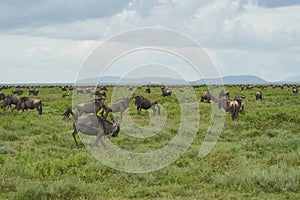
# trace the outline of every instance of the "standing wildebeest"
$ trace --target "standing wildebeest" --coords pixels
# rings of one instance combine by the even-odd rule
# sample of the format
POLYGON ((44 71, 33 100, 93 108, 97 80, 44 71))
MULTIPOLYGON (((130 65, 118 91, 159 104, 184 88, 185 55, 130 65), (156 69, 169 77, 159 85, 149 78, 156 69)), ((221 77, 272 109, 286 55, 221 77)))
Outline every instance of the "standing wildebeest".
POLYGON ((107 93, 106 92, 105 90, 101 91, 95 90, 97 91, 92 92, 91 95, 92 97, 93 94, 98 97, 101 98, 106 98, 107 93))
POLYGON ((206 99, 207 103, 213 102, 216 102, 216 100, 214 96, 208 91, 206 91, 202 93, 200 101, 203 102, 204 102, 204 99, 205 101, 206 99))
POLYGON ((29 95, 34 94, 32 95, 37 96, 39 92, 39 90, 37 89, 30 88, 29 91, 29 95))
POLYGON ((41 114, 42 116, 42 103, 40 99, 36 99, 25 97, 21 97, 16 106, 17 110, 22 110, 23 113, 25 111, 23 110, 33 109, 37 109, 37 110, 40 116, 41 114))
POLYGON ((218 108, 220 109, 224 109, 225 112, 230 112, 232 120, 233 120, 237 119, 238 115, 238 113, 245 114, 244 107, 244 103, 243 105, 242 99, 246 97, 244 96, 236 96, 234 100, 230 100, 224 99, 220 97, 219 96, 218 103, 218 108))
POLYGON ((114 112, 112 113, 119 112, 120 112, 121 118, 122 120, 122 113, 129 107, 130 99, 131 98, 126 98, 121 100, 120 100, 116 102, 107 104, 108 105, 103 105, 102 109, 103 107, 102 115, 102 117, 104 113, 104 120, 105 119, 106 119, 109 113, 110 112, 114 112), (104 110, 105 111, 105 115, 104 112, 104 110))
POLYGON ((148 86, 146 86, 145 92, 147 93, 151 93, 150 87, 148 86))
POLYGON ((73 113, 71 109, 69 108, 63 115, 65 119, 66 118, 70 116, 70 113, 72 115, 74 120, 73 124, 74 130, 72 133, 73 138, 77 148, 78 144, 76 139, 76 135, 79 131, 80 132, 86 135, 91 135, 96 136, 95 146, 96 144, 97 146, 99 139, 103 146, 105 146, 104 142, 102 140, 102 136, 115 137, 117 136, 120 130, 120 125, 118 122, 114 121, 110 122, 96 115, 84 116, 79 116, 73 113))
POLYGON ((225 112, 229 112, 229 106, 230 100, 222 99, 224 98, 219 97, 218 102, 218 107, 219 109, 223 109, 225 112))
POLYGON ((23 89, 15 89, 17 90, 13 90, 12 93, 13 94, 22 95, 23 93, 23 89))
POLYGON ((262 100, 262 93, 263 92, 259 91, 255 93, 256 100, 262 100))
POLYGON ((19 96, 15 96, 9 95, 5 97, 4 102, 1 106, 1 108, 5 108, 7 107, 11 109, 11 106, 12 104, 17 105, 18 101, 19 103, 20 98, 19 96))
POLYGON ((166 88, 164 85, 161 86, 162 96, 166 97, 164 96, 171 96, 172 92, 171 90, 167 89, 166 88))
POLYGON ((230 95, 229 91, 223 90, 221 90, 219 94, 220 98, 221 97, 225 96, 228 101, 230 99, 230 95))
POLYGON ((155 115, 156 111, 155 106, 156 104, 158 109, 158 113, 160 116, 160 108, 157 101, 155 100, 146 98, 142 96, 136 96, 134 97, 135 99, 135 104, 137 107, 137 113, 139 114, 141 113, 141 109, 147 110, 147 109, 151 108, 153 111, 153 115, 155 115))
POLYGON ((298 88, 294 86, 293 85, 292 91, 294 94, 298 94, 298 88))
POLYGON ((6 96, 5 95, 4 93, 0 93, 0 100, 4 100, 6 96))
POLYGON ((229 111, 231 114, 231 118, 233 121, 238 118, 238 114, 240 110, 240 106, 238 101, 236 100, 232 100, 234 101, 230 101, 229 104, 229 111))
POLYGON ((96 113, 102 108, 104 100, 103 98, 99 98, 87 103, 81 103, 77 105, 77 113, 79 116, 83 114, 84 113, 96 113))

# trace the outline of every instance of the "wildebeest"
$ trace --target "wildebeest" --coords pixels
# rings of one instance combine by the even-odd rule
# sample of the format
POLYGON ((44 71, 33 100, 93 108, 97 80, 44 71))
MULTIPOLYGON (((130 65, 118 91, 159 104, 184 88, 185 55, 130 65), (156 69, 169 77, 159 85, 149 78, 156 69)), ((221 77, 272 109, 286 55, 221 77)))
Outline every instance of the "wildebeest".
POLYGON ((100 98, 106 98, 106 94, 107 95, 105 90, 101 91, 97 90, 94 90, 91 92, 91 96, 95 95, 96 96, 100 98))
POLYGON ((102 137, 105 136, 112 137, 116 137, 118 134, 120 130, 120 124, 112 119, 112 122, 106 120, 96 115, 83 116, 79 116, 73 113, 71 109, 69 108, 63 115, 65 119, 71 115, 72 115, 74 120, 73 124, 74 130, 72 133, 73 138, 77 147, 78 147, 78 143, 76 139, 76 136, 78 132, 80 132, 86 135, 96 136, 95 146, 96 144, 97 146, 99 139, 102 144, 104 147, 105 145, 103 141, 102 142, 102 137))
POLYGON ((229 91, 223 90, 221 90, 219 94, 220 97, 224 97, 225 96, 228 101, 230 99, 230 95, 229 91))
POLYGON ((100 98, 93 100, 90 102, 85 103, 81 103, 77 105, 77 113, 79 116, 83 114, 84 113, 96 113, 102 108, 104 100, 103 98, 100 98))
POLYGON ((167 89, 166 89, 164 85, 161 86, 162 96, 166 97, 164 96, 171 96, 172 92, 171 90, 167 89))
POLYGON ((17 90, 13 90, 12 93, 13 94, 22 95, 23 93, 23 89, 15 89, 17 90))
POLYGON ((1 108, 5 108, 7 107, 11 109, 11 106, 12 104, 17 105, 18 101, 19 103, 20 98, 19 96, 7 95, 4 100, 4 102, 1 106, 1 108))
POLYGON ((237 100, 233 100, 229 102, 229 111, 231 114, 231 118, 233 121, 238 118, 238 114, 240 110, 240 106, 237 100))
POLYGON ((68 98, 70 95, 70 93, 66 93, 62 95, 62 98, 68 98))
POLYGON ((39 90, 37 89, 30 88, 29 91, 29 95, 34 94, 32 95, 37 96, 39 92, 39 90))
POLYGON ((24 110, 33 109, 37 109, 37 110, 40 116, 41 114, 42 116, 42 101, 40 99, 36 99, 25 97, 21 97, 16 106, 17 110, 22 110, 23 113, 24 110))
POLYGON ((145 92, 147 93, 151 93, 150 87, 148 86, 146 86, 145 92))
POLYGON ((152 99, 146 98, 142 96, 136 96, 134 97, 135 99, 135 104, 137 107, 137 113, 139 114, 141 113, 141 109, 142 109, 146 110, 150 108, 153 110, 153 114, 154 116, 156 112, 155 105, 157 105, 158 113, 159 116, 160 114, 160 108, 157 101, 152 99))
POLYGON ((221 109, 222 109, 226 112, 230 111, 229 110, 229 106, 230 100, 222 99, 224 98, 219 97, 218 102, 218 108, 221 109))
POLYGON ((218 108, 220 109, 224 109, 225 112, 230 112, 232 120, 234 120, 238 118, 238 113, 245 114, 244 105, 244 103, 242 101, 243 98, 245 98, 245 96, 236 96, 234 100, 230 100, 224 99, 220 97, 219 96, 218 103, 218 108))
POLYGON ((294 94, 298 94, 298 88, 294 86, 292 89, 292 91, 294 94))
POLYGON ((216 100, 214 96, 208 91, 206 91, 202 93, 200 100, 202 102, 204 102, 205 99, 208 103, 212 102, 216 102, 216 100))
POLYGON ((0 93, 0 100, 4 100, 6 96, 4 93, 0 93))
POLYGON ((233 99, 238 102, 239 106, 239 113, 244 114, 245 114, 244 106, 243 99, 246 97, 244 96, 237 96, 233 99))
POLYGON ((122 113, 129 107, 130 99, 131 98, 126 98, 121 100, 120 100, 113 103, 110 103, 106 105, 104 104, 102 108, 103 109, 102 114, 102 116, 103 116, 105 120, 106 119, 109 113, 110 112, 114 112, 112 113, 119 112, 120 112, 121 120, 122 118, 122 113), (103 113, 105 112, 105 114, 103 113), (103 115, 104 114, 104 117, 103 115))
POLYGON ((108 91, 106 86, 100 86, 100 88, 99 86, 100 90, 108 91))
POLYGON ((259 91, 255 93, 256 100, 262 100, 262 93, 263 92, 259 91))

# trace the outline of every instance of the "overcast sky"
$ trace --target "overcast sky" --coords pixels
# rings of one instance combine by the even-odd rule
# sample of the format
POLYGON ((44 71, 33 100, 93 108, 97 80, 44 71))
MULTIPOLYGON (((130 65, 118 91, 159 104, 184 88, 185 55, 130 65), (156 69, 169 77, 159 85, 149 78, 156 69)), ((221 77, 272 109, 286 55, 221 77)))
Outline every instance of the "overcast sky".
POLYGON ((300 75, 300 1, 296 0, 153 0, 149 1, 135 0, 87 0, 83 1, 67 0, 29 0, 25 1, 9 0, 2 0, 0 4, 0 70, 0 83, 41 82, 74 82, 82 64, 92 51, 102 42, 119 33, 137 28, 148 27, 162 27, 174 30, 190 37, 202 46, 215 64, 221 75, 257 75, 269 81, 283 80, 289 77, 300 75))

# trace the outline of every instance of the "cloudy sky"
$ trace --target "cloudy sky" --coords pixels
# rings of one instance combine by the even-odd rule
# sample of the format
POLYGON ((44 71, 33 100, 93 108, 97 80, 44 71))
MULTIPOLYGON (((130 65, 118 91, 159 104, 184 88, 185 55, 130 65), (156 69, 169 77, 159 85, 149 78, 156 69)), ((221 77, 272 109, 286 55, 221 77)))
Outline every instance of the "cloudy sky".
POLYGON ((29 0, 25 1, 9 0, 2 0, 0 4, 0 70, 0 83, 41 82, 74 82, 82 65, 96 47, 104 41, 122 32, 143 27, 161 27, 179 32, 191 38, 204 48, 206 52, 216 66, 222 76, 229 75, 257 75, 269 81, 276 81, 300 75, 300 1, 296 0, 153 0, 149 1, 135 0, 87 0, 83 1, 67 0, 29 0))

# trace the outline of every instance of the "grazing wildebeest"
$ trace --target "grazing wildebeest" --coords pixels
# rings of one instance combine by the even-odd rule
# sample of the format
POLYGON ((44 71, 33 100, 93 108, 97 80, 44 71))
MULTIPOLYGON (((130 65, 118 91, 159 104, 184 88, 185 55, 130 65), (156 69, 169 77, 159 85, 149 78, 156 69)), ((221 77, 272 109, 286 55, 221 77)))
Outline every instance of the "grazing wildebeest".
POLYGON ((248 84, 246 87, 246 90, 250 90, 254 87, 248 84))
POLYGON ((233 99, 238 102, 239 106, 239 113, 244 114, 245 114, 244 105, 245 104, 241 101, 246 97, 244 96, 237 96, 233 99))
POLYGON ((224 98, 219 97, 218 102, 218 108, 221 109, 222 109, 226 112, 230 111, 229 110, 229 106, 230 100, 222 99, 224 98))
POLYGON ((292 91, 294 94, 298 94, 298 88, 294 86, 292 89, 292 91))
POLYGON ((100 86, 100 90, 108 91, 106 86, 100 86))
POLYGON ((37 89, 30 88, 29 91, 29 95, 34 94, 32 95, 37 96, 39 92, 39 90, 37 89))
POLYGON ((162 96, 165 96, 163 97, 167 96, 171 96, 172 92, 171 90, 165 88, 164 84, 162 87, 161 85, 162 96))
POLYGON ((244 107, 244 103, 243 105, 242 99, 246 97, 244 96, 236 96, 234 100, 230 100, 224 99, 220 97, 219 96, 218 103, 218 108, 220 109, 224 109, 225 112, 230 112, 231 114, 232 120, 233 120, 237 119, 238 115, 238 113, 245 114, 244 107))
POLYGON ((37 109, 37 110, 40 116, 41 114, 42 116, 42 103, 40 99, 36 99, 25 97, 21 97, 16 106, 17 110, 22 110, 23 113, 25 111, 23 110, 33 109, 37 109))
POLYGON ((63 94, 62 97, 63 98, 68 98, 70 95, 70 93, 65 93, 67 94, 63 94))
POLYGON ((83 114, 84 113, 96 113, 102 108, 104 100, 103 98, 99 98, 97 99, 90 101, 92 102, 85 103, 81 103, 77 105, 77 113, 79 116, 83 114))
POLYGON ((228 101, 230 99, 230 95, 229 91, 223 90, 221 90, 219 94, 220 98, 221 97, 225 96, 228 101))
POLYGON ((240 106, 238 101, 236 100, 232 100, 234 101, 230 101, 229 104, 229 111, 231 114, 231 118, 233 121, 238 118, 238 114, 240 110, 240 106))
POLYGON ((74 130, 72 133, 73 138, 77 148, 78 144, 76 138, 77 133, 80 132, 86 135, 91 135, 96 136, 95 146, 96 144, 97 146, 99 139, 102 144, 104 147, 105 145, 103 141, 102 142, 102 137, 105 136, 112 137, 116 137, 118 134, 120 130, 120 124, 112 119, 112 122, 106 120, 96 115, 84 116, 79 116, 73 113, 71 109, 69 108, 63 115, 65 119, 71 115, 72 115, 74 120, 73 124, 74 130))
POLYGON ((216 102, 216 98, 208 91, 206 91, 202 93, 200 100, 201 102, 205 102, 203 101, 206 100, 208 104, 209 103, 212 102, 216 102))
POLYGON ((146 93, 151 93, 150 87, 148 85, 145 90, 146 93))
POLYGON ((1 108, 5 108, 7 107, 11 109, 11 106, 12 104, 17 105, 18 101, 19 103, 20 98, 19 96, 15 96, 9 95, 5 97, 4 102, 1 106, 1 108))
POLYGON ((92 91, 91 94, 91 96, 94 95, 100 98, 106 98, 106 96, 107 94, 105 90, 101 91, 95 90, 97 91, 92 91))
POLYGON ((0 100, 4 100, 6 96, 4 93, 0 93, 0 100))
POLYGON ((262 93, 263 92, 259 91, 255 93, 256 100, 262 100, 262 93))
POLYGON ((76 90, 77 94, 84 94, 84 89, 82 88, 77 88, 76 90))
POLYGON ((13 90, 12 93, 13 94, 22 95, 23 93, 23 89, 15 89, 17 90, 13 90))
POLYGON ((157 105, 158 111, 158 115, 160 115, 160 108, 157 101, 152 99, 146 98, 142 96, 136 96, 134 97, 135 99, 135 104, 137 107, 137 113, 139 114, 141 113, 141 109, 142 109, 146 110, 150 108, 153 110, 153 114, 154 116, 156 112, 155 105, 157 105))
POLYGON ((103 108, 102 115, 104 118, 105 119, 106 119, 109 113, 110 112, 114 112, 112 113, 119 112, 120 112, 121 120, 122 118, 122 113, 129 107, 130 99, 131 98, 127 98, 120 100, 116 102, 107 104, 107 105, 104 104, 102 108, 103 108), (103 113, 105 112, 105 114, 103 113), (104 117, 103 115, 104 114, 104 117))

